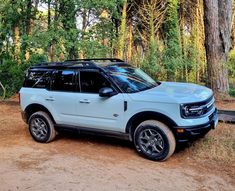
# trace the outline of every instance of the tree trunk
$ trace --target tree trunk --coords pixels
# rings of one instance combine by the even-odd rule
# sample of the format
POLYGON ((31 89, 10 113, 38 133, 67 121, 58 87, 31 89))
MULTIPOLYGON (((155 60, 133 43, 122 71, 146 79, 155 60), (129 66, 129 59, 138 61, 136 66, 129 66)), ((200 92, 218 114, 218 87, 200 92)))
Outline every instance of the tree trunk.
POLYGON ((18 25, 16 23, 13 29, 14 35, 13 44, 14 42, 14 57, 15 59, 18 63, 19 64, 21 63, 20 58, 20 30, 18 25))
POLYGON ((51 21, 51 7, 50 9, 51 5, 51 0, 48 0, 48 5, 47 3, 48 8, 47 6, 48 10, 47 8, 48 14, 47 21, 48 27, 48 31, 50 29, 51 21))
POLYGON ((132 57, 132 48, 133 36, 132 32, 133 34, 133 25, 132 18, 131 18, 129 23, 129 27, 128 42, 128 53, 127 58, 128 56, 128 61, 131 61, 132 57))
POLYGON ((127 0, 124 0, 123 5, 122 13, 121 22, 120 31, 118 45, 118 58, 124 59, 123 58, 123 54, 125 46, 126 29, 126 17, 127 11, 126 13, 127 9, 127 0))
MULTIPOLYGON (((187 83, 188 81, 188 64, 186 60, 187 57, 186 46, 185 29, 185 13, 184 8, 182 8, 181 13, 180 26, 179 25, 180 29, 181 43, 182 50, 182 54, 183 64, 184 64, 183 66, 183 70, 181 76, 182 76, 181 78, 185 80, 187 83)), ((182 3, 185 3, 185 1, 182 1, 182 3)))
POLYGON ((228 76, 228 71, 226 68, 225 64, 227 60, 227 56, 231 46, 231 32, 232 10, 232 0, 204 0, 204 14, 205 36, 205 44, 207 61, 208 79, 208 84, 212 89, 214 91, 215 95, 219 96, 222 94, 227 94, 229 89, 228 76))
MULTIPOLYGON (((48 0, 48 5, 47 3, 48 8, 47 12, 48 11, 47 23, 48 25, 47 24, 48 32, 50 30, 51 26, 51 0, 48 0)), ((53 61, 54 57, 53 59, 53 48, 51 42, 48 48, 48 60, 49 62, 53 61)))
MULTIPOLYGON (((31 35, 31 31, 32 19, 31 20, 32 14, 32 2, 31 0, 27 0, 26 16, 26 33, 28 37, 31 35)), ((28 61, 30 57, 29 44, 30 43, 26 43, 25 52, 25 57, 26 61, 28 61)))
POLYGON ((2 88, 3 92, 3 94, 1 98, 3 100, 5 97, 6 93, 6 89, 1 82, 0 80, 0 87, 2 88))

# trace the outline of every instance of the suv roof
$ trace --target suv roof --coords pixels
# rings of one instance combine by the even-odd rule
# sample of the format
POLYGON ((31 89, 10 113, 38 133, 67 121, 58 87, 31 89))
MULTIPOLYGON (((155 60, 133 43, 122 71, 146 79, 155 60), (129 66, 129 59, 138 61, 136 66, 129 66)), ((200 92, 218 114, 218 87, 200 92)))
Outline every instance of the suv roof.
POLYGON ((30 69, 57 69, 74 68, 83 68, 96 69, 103 68, 108 66, 117 65, 128 65, 126 62, 120 59, 114 58, 94 58, 90 59, 82 59, 68 60, 61 62, 48 62, 40 63, 36 65, 30 67, 30 69))

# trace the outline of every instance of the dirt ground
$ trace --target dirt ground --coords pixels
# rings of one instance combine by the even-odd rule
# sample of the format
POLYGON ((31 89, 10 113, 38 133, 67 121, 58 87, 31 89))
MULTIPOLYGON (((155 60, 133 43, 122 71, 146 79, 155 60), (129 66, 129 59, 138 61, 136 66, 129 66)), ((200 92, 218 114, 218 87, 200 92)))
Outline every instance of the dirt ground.
POLYGON ((97 137, 88 135, 68 134, 60 134, 55 141, 48 144, 40 144, 33 141, 27 130, 27 126, 21 121, 19 105, 16 101, 9 101, 5 102, 0 102, 0 127, 1 131, 0 138, 0 191, 28 190, 33 191, 41 190, 45 191, 50 190, 85 190, 89 191, 94 190, 98 191, 103 190, 111 191, 118 190, 131 190, 135 191, 142 190, 166 191, 179 190, 197 190, 201 191, 222 190, 235 190, 235 165, 230 166, 216 165, 209 160, 205 162, 193 159, 187 151, 183 148, 179 149, 170 159, 164 162, 156 162, 150 161, 139 156, 135 151, 132 143, 125 141, 111 138, 97 137))

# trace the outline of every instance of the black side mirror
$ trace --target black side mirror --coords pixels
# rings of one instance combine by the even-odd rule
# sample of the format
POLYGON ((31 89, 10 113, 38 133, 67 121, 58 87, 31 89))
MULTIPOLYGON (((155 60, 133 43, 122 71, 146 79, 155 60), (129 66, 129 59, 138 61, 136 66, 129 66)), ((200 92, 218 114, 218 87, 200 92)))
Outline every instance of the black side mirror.
POLYGON ((106 87, 102 88, 99 90, 99 96, 102 97, 109 97, 113 96, 117 94, 117 92, 115 92, 112 88, 106 87))

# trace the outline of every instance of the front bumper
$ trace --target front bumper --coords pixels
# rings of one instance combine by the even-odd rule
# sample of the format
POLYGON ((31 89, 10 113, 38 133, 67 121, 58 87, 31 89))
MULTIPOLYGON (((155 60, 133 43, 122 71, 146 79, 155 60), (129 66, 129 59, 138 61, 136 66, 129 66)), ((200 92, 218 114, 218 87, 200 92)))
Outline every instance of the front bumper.
POLYGON ((185 126, 179 127, 175 127, 174 129, 174 133, 177 141, 179 142, 183 142, 197 138, 201 137, 208 133, 211 129, 215 129, 218 123, 218 118, 217 109, 215 109, 215 110, 209 117, 209 122, 208 122, 204 124, 194 126, 186 127, 185 126))

